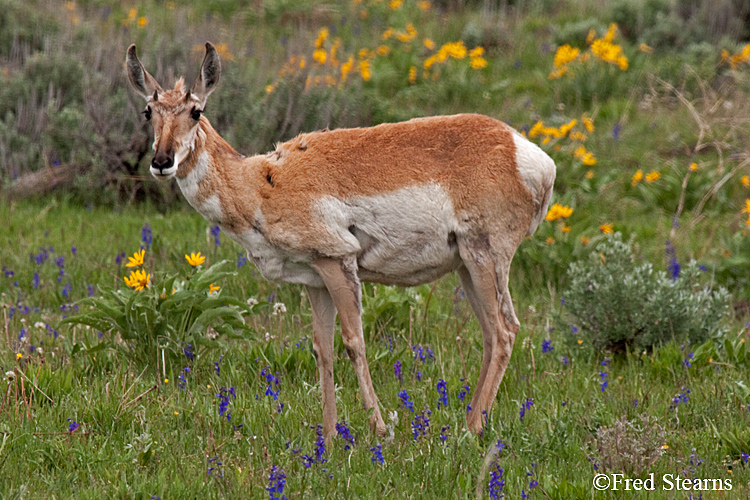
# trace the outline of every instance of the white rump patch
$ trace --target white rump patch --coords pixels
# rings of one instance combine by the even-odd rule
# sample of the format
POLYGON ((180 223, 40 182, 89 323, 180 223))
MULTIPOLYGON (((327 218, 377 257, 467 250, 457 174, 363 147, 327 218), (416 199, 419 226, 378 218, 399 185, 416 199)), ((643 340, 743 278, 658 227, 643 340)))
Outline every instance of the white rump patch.
POLYGON ((513 129, 513 137, 516 148, 516 162, 518 171, 524 184, 531 193, 537 209, 537 213, 527 234, 532 235, 546 213, 556 174, 556 167, 554 162, 543 150, 513 129))

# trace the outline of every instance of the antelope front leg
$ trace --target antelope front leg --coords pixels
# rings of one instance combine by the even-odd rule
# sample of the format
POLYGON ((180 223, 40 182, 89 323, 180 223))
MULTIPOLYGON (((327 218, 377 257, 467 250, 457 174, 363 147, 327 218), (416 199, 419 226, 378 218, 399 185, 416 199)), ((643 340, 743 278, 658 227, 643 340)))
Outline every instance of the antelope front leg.
POLYGON ((318 288, 307 286, 306 288, 311 307, 313 318, 313 348, 319 373, 319 377, 322 396, 323 418, 323 436, 329 443, 336 433, 337 416, 333 370, 334 346, 334 334, 336 310, 331 296, 326 288, 318 288))
POLYGON ((356 260, 352 257, 342 260, 326 258, 319 258, 311 265, 322 278, 338 312, 341 325, 343 341, 357 376, 364 405, 366 410, 373 410, 370 419, 370 424, 379 435, 385 435, 386 428, 382 418, 377 399, 373 386, 366 357, 366 352, 361 320, 361 287, 357 272, 356 260))

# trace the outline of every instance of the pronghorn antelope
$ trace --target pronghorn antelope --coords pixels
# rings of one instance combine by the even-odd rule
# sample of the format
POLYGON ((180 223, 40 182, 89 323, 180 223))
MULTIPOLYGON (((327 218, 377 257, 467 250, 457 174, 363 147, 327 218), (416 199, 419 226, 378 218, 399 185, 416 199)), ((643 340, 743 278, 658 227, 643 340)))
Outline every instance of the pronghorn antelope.
POLYGON ((202 113, 220 77, 220 60, 214 46, 208 43, 199 75, 189 90, 181 78, 173 89, 165 91, 143 67, 132 44, 127 52, 126 64, 130 83, 148 101, 144 116, 153 124, 155 154, 149 171, 160 180, 175 177, 183 195, 196 210, 244 247, 266 280, 304 284, 311 304, 314 344, 322 394, 324 433, 327 440, 335 434, 336 414, 333 371, 335 317, 338 311, 344 345, 356 372, 364 405, 370 413, 370 423, 379 435, 386 432, 367 363, 361 319, 361 281, 408 286, 426 283, 454 270, 458 272, 466 296, 479 321, 483 337, 483 360, 467 420, 468 428, 478 433, 496 396, 520 326, 508 290, 509 266, 523 238, 533 233, 547 212, 557 167, 548 155, 506 124, 485 116, 470 114, 424 118, 366 128, 344 129, 306 133, 279 145, 271 153, 245 158, 220 137, 202 113))

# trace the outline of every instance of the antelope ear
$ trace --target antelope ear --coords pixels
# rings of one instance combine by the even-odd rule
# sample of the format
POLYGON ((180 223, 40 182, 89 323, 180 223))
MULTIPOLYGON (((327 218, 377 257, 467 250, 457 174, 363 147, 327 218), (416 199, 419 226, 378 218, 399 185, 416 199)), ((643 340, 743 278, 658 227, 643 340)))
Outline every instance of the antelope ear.
POLYGON ((206 42, 206 53, 198 76, 190 91, 193 97, 199 101, 201 109, 205 106, 208 96, 212 93, 218 83, 221 72, 221 67, 220 58, 215 48, 210 42, 206 42))
POLYGON ((129 80, 134 89, 148 101, 156 96, 163 91, 161 87, 158 83, 145 69, 137 57, 135 43, 128 48, 126 59, 126 67, 129 80))

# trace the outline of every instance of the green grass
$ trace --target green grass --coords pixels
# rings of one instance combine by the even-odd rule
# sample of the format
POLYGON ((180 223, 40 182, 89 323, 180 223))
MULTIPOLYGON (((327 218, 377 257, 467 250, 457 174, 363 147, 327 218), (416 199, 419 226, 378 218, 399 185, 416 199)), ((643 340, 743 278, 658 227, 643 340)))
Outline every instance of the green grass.
MULTIPOLYGON (((348 423, 356 443, 349 451, 339 436, 325 452, 326 462, 304 467, 303 455, 315 456, 316 426, 322 420, 316 366, 311 350, 311 314, 299 287, 273 285, 259 279, 250 264, 222 284, 222 294, 265 301, 272 294, 287 305, 288 313, 273 317, 270 307, 248 319, 256 332, 249 339, 222 342, 218 349, 198 348, 193 362, 184 356, 158 369, 152 360, 129 362, 109 349, 89 354, 75 346, 100 342, 95 331, 57 326, 65 283, 71 281, 70 301, 87 296, 86 284, 120 285, 124 270, 114 262, 120 249, 131 255, 140 245, 143 224, 151 226, 154 240, 145 260, 155 287, 162 273, 188 273, 183 253, 199 250, 214 260, 237 257, 240 249, 223 238, 217 248, 207 231, 209 225, 192 212, 176 211, 162 216, 145 207, 115 213, 54 202, 50 204, 0 204, 0 217, 9 222, 0 235, 8 244, 1 263, 15 275, 0 278, 4 317, 19 302, 41 309, 22 314, 17 310, 7 324, 7 341, 0 342, 0 361, 4 372, 18 367, 29 379, 11 381, 0 415, 1 498, 148 498, 152 497, 264 498, 272 464, 285 470, 287 498, 318 497, 475 498, 478 485, 486 496, 490 470, 483 466, 485 456, 498 440, 506 444, 497 462, 504 472, 506 498, 520 498, 522 490, 538 498, 592 498, 593 461, 602 462, 595 443, 596 431, 625 415, 630 420, 643 413, 654 416, 666 432, 665 452, 648 471, 656 474, 658 488, 650 498, 685 498, 674 491, 661 491, 661 474, 679 474, 687 477, 732 479, 734 488, 730 498, 745 498, 750 471, 738 454, 750 452, 747 369, 720 358, 688 368, 682 365, 687 351, 671 343, 651 353, 631 353, 602 365, 603 358, 584 345, 566 349, 560 332, 546 333, 549 305, 523 298, 515 304, 524 325, 484 435, 475 437, 464 429, 465 403, 456 398, 464 383, 475 383, 481 359, 478 328, 465 301, 454 302, 455 276, 444 277, 434 289, 425 323, 423 313, 429 288, 419 288, 410 331, 402 312, 394 321, 406 327, 368 328, 368 353, 373 379, 384 414, 399 412, 393 441, 378 438, 369 430, 352 368, 338 337, 335 369, 339 421, 348 423), (426 435, 414 441, 410 424, 413 418, 397 394, 406 389, 417 413, 429 407, 431 420, 426 435), (54 256, 66 256, 65 274, 58 284, 59 269, 51 259, 39 266, 28 257, 42 247, 54 247, 54 256), (218 391, 233 386, 237 398, 229 397, 230 420, 219 414, 218 391), (266 395, 265 366, 280 379, 278 401, 266 395), (449 406, 438 410, 436 384, 441 378, 447 382, 449 406), (416 360, 408 341, 432 348, 434 359, 416 360), (39 320, 57 328, 61 335, 56 339, 33 324, 39 320), (384 465, 372 463, 371 446, 381 443, 384 465), (689 401, 671 410, 672 399, 690 388, 689 401), (28 332, 29 344, 14 348, 21 327, 28 332), (521 421, 519 408, 528 397, 535 401, 521 421), (403 383, 394 378, 394 362, 402 362, 403 383), (540 343, 549 337, 555 350, 543 354, 540 343), (30 286, 34 271, 41 275, 39 289, 30 286), (444 445, 439 437, 443 426, 451 426, 444 445), (601 391, 601 372, 607 372, 608 387, 601 391), (185 389, 179 388, 179 374, 185 376, 185 389), (69 434, 71 421, 81 426, 69 434), (532 477, 540 486, 529 491, 532 477)), ((623 498, 617 492, 593 493, 593 498, 623 498)), ((365 303, 375 304, 370 287, 365 303)))
POLYGON ((750 395, 747 362, 737 355, 750 296, 750 245, 743 207, 749 191, 739 181, 747 173, 750 97, 746 62, 735 71, 718 61, 723 47, 736 54, 747 42, 734 32, 719 42, 700 29, 727 12, 706 2, 684 24, 654 22, 663 2, 595 2, 584 0, 513 2, 505 9, 481 2, 434 1, 427 13, 408 0, 394 10, 388 2, 263 1, 251 8, 238 1, 180 2, 141 1, 128 7, 101 0, 65 3, 0 0, 0 54, 9 61, 3 68, 0 175, 4 186, 47 165, 78 165, 84 172, 64 192, 31 201, 0 201, 0 266, 0 374, 19 369, 14 379, 0 382, 0 498, 265 498, 272 466, 285 470, 287 498, 473 498, 487 494, 491 470, 502 467, 506 498, 558 499, 621 498, 683 499, 688 493, 662 490, 661 475, 733 480, 732 492, 704 492, 704 498, 750 498, 750 471, 741 454, 750 452, 750 395), (483 436, 464 431, 465 404, 456 397, 466 383, 475 384, 481 359, 480 330, 452 275, 409 291, 366 285, 363 300, 368 359, 383 415, 399 412, 392 440, 376 438, 368 428, 354 373, 338 336, 335 373, 339 421, 347 423, 356 442, 349 451, 339 436, 326 451, 327 462, 305 467, 303 455, 315 456, 316 426, 322 422, 309 305, 301 287, 268 283, 249 262, 219 283, 222 295, 265 304, 247 318, 251 336, 196 347, 193 361, 178 350, 130 359, 102 346, 118 341, 108 333, 59 323, 92 288, 124 288, 125 256, 140 249, 145 223, 154 235, 144 263, 156 291, 167 275, 190 273, 184 254, 199 251, 208 257, 205 267, 225 259, 241 265, 244 251, 222 235, 216 246, 208 223, 181 201, 175 190, 148 177, 150 137, 121 69, 126 46, 136 42, 143 62, 166 87, 176 75, 195 77, 204 40, 225 45, 222 80, 206 114, 223 137, 245 155, 265 151, 298 132, 460 112, 483 112, 521 128, 542 121, 556 127, 587 114, 596 122, 584 145, 598 160, 591 168, 572 156, 576 143, 566 137, 542 146, 559 165, 554 201, 574 208, 570 219, 544 224, 520 247, 511 268, 510 287, 523 328, 483 436), (634 240, 637 258, 665 269, 665 242, 670 239, 681 263, 693 258, 707 267, 712 283, 728 287, 738 308, 725 349, 667 344, 649 353, 631 352, 600 364, 609 355, 565 340, 567 332, 549 331, 567 281, 568 264, 587 257, 600 239, 603 222, 634 240), (657 477, 657 492, 593 492, 594 465, 604 461, 596 443, 597 431, 623 417, 632 420, 645 412, 667 432, 662 456, 647 470, 657 477), (616 39, 630 60, 627 72, 601 63, 577 66, 571 76, 549 81, 556 46, 567 42, 582 48, 589 24, 602 31, 617 17, 623 23, 616 39), (345 84, 304 86, 307 76, 340 75, 340 66, 313 64, 314 42, 323 26, 331 30, 326 49, 340 36, 339 60, 388 44, 391 53, 374 58, 369 82, 354 70, 345 84), (486 48, 487 68, 470 70, 469 58, 450 60, 425 76, 422 63, 442 45, 459 40, 486 48), (430 407, 430 430, 416 441, 412 437, 413 414, 402 405, 401 391, 406 389, 417 413, 430 407), (412 22, 420 34, 410 45, 381 38, 388 26, 401 31, 412 22), (307 58, 306 70, 282 77, 278 72, 292 56, 307 58), (265 367, 280 378, 278 401, 266 395, 265 367), (706 149, 695 151, 700 129, 684 102, 691 102, 704 124, 706 149), (231 420, 220 414, 219 390, 232 387, 231 420), (661 172, 657 182, 631 185, 636 170, 661 172), (430 347, 435 358, 424 363, 413 357, 412 344, 430 347), (730 171, 728 182, 698 211, 700 200, 730 171), (447 382, 449 407, 439 408, 436 384, 447 382), (491 469, 484 461, 498 441, 506 445, 491 469), (656 46, 650 56, 637 50, 641 41, 665 41, 656 46), (373 463, 371 447, 382 444, 383 465, 373 463), (148 21, 142 28, 128 15, 131 7, 148 21), (519 410, 528 397, 534 401, 521 421, 519 410), (402 362, 403 383, 394 377, 395 362, 402 362), (275 302, 285 303, 287 313, 272 315, 275 302), (669 81, 686 101, 651 76, 669 81), (418 69, 416 83, 407 82, 411 65, 418 69), (435 51, 424 48, 424 37, 436 42, 435 51), (698 167, 682 186, 691 161, 698 167), (689 369, 683 362, 693 349, 696 354, 689 369), (689 389, 689 400, 670 408, 689 389), (556 349, 541 352, 547 338, 556 349))

